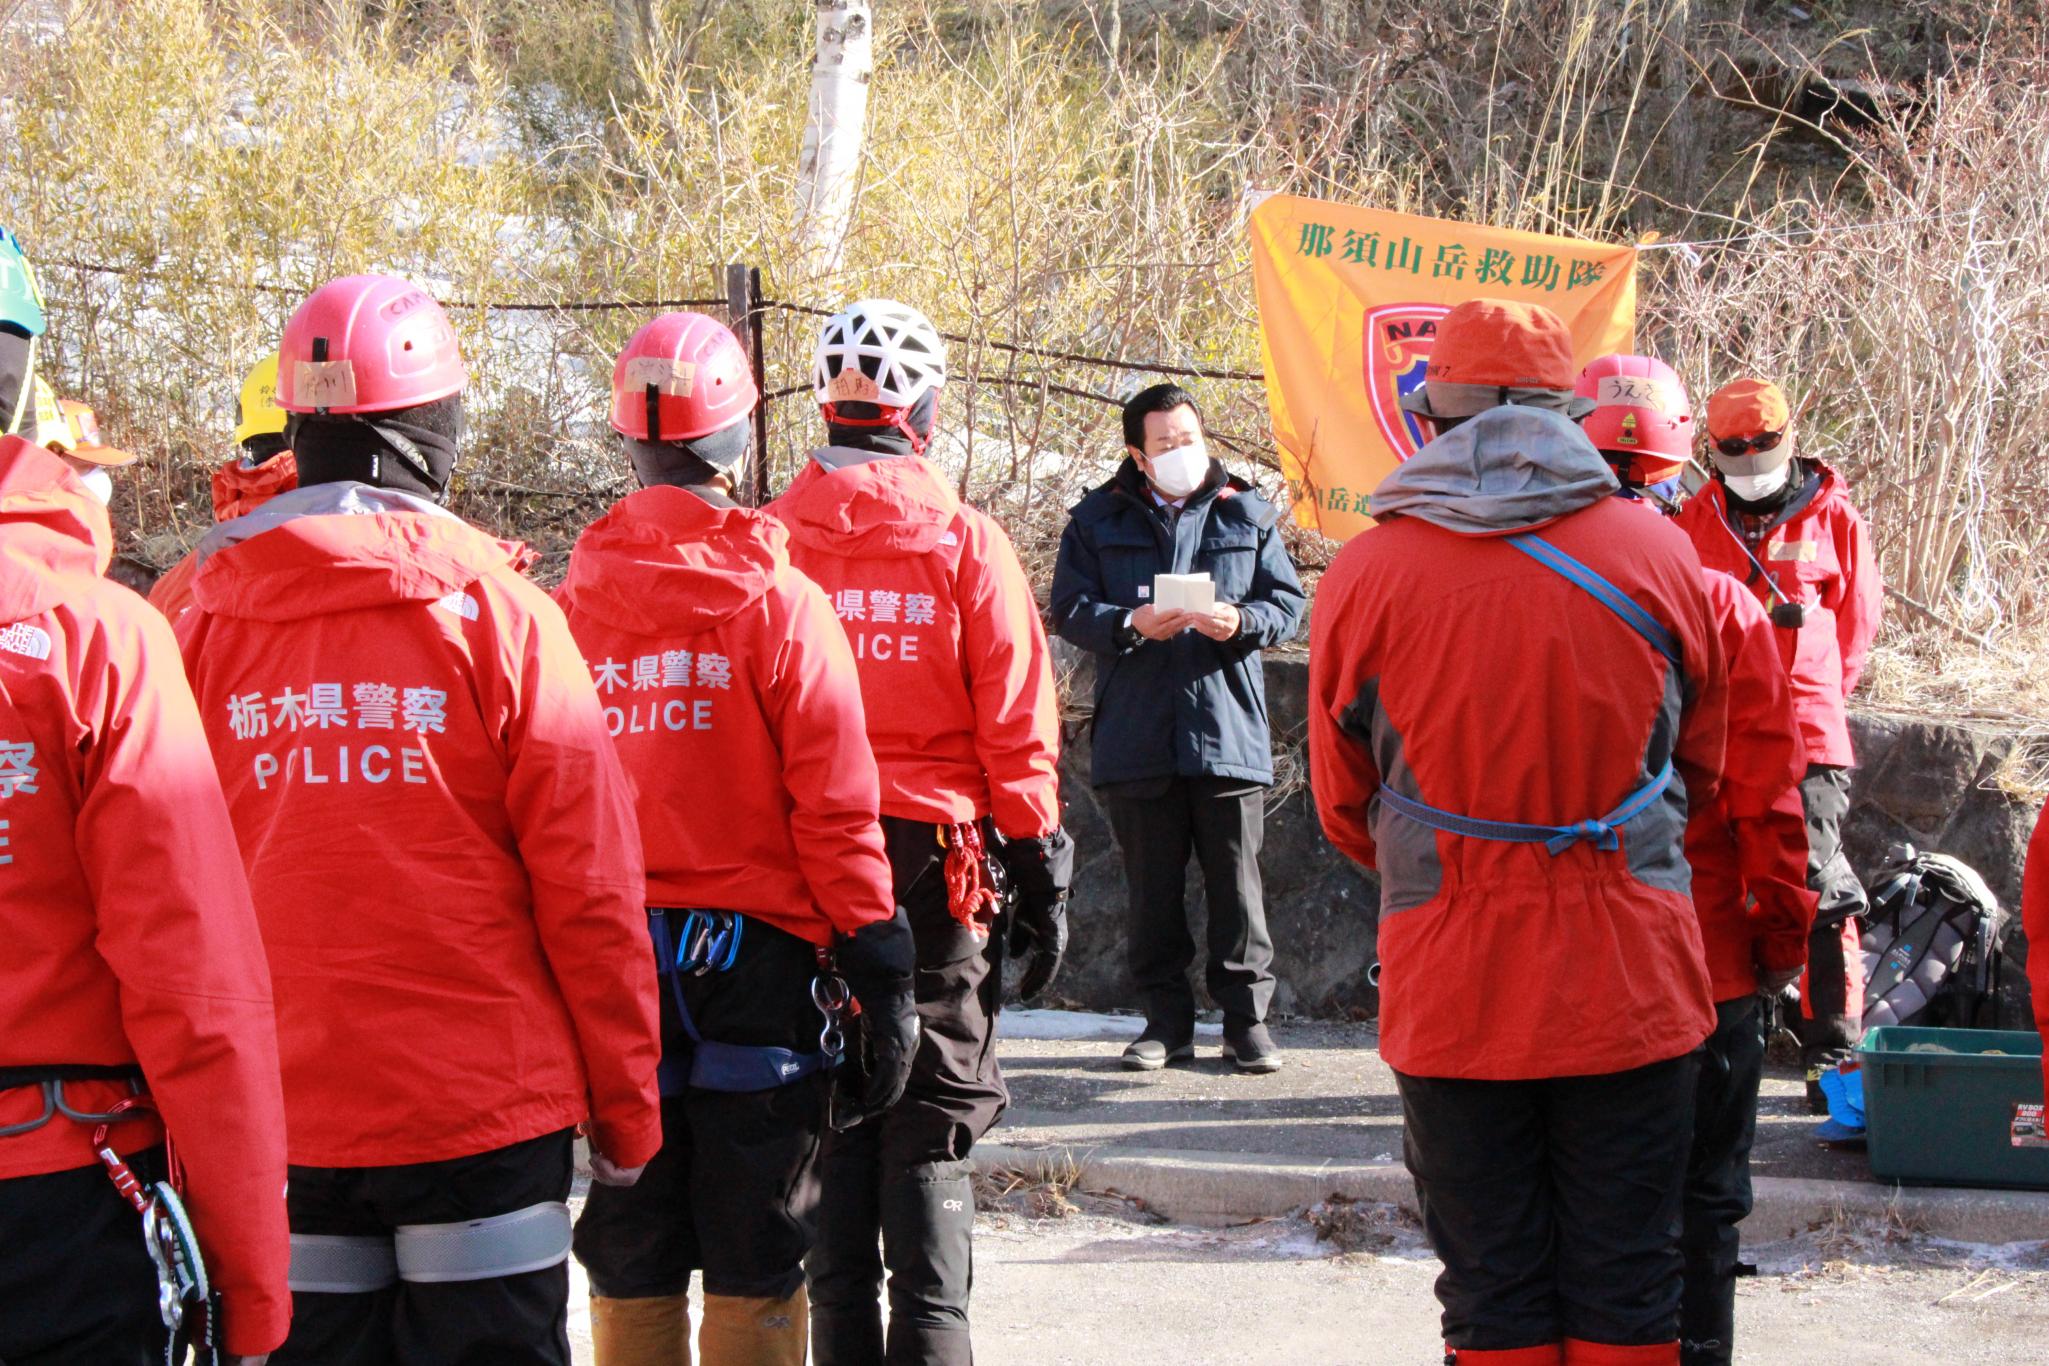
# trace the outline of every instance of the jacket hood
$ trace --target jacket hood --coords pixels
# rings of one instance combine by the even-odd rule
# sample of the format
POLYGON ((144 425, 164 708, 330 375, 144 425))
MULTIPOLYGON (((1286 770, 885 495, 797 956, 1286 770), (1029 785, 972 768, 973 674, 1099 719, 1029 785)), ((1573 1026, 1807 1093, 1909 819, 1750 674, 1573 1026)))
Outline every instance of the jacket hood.
POLYGON ((816 453, 776 506, 795 542, 849 558, 900 558, 927 553, 939 545, 961 509, 958 498, 929 463, 916 455, 873 458, 864 453, 831 448, 816 453))
POLYGON ((766 513, 739 507, 718 507, 683 489, 652 485, 627 496, 583 533, 576 545, 561 595, 564 604, 623 631, 650 636, 678 631, 693 633, 716 627, 761 598, 788 567, 786 530, 766 513))
POLYGON ((228 521, 244 516, 279 494, 298 486, 296 458, 290 450, 285 450, 258 465, 245 465, 239 457, 230 459, 217 469, 212 478, 212 493, 215 521, 228 521))
POLYGON ((0 438, 0 621, 15 622, 48 609, 74 592, 77 580, 103 576, 111 560, 112 534, 107 511, 90 495, 61 458, 19 436, 0 438))
POLYGON ((1437 437, 1382 481, 1371 497, 1370 512, 1377 519, 1407 514, 1457 533, 1472 535, 1506 534, 1543 525, 1613 495, 1621 486, 1604 459, 1573 420, 1547 409, 1519 405, 1494 408, 1437 437))
POLYGON ((279 623, 337 611, 439 600, 499 568, 523 569, 527 556, 524 546, 491 537, 436 505, 409 494, 351 482, 338 482, 299 488, 279 495, 247 515, 215 526, 200 542, 193 596, 200 607, 217 615, 279 623))

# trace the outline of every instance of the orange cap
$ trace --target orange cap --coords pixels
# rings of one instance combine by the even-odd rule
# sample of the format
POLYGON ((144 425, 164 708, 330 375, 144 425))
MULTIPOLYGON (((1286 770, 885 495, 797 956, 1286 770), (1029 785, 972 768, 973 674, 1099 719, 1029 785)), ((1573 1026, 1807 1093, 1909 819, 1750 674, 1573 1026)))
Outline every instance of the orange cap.
POLYGON ((1709 397, 1706 422, 1709 439, 1747 438, 1785 430, 1790 420, 1790 410, 1783 392, 1774 383, 1756 378, 1742 378, 1722 386, 1709 397))
POLYGON ((95 412, 90 406, 78 400, 65 399, 59 403, 71 438, 64 452, 75 459, 99 466, 120 467, 135 463, 137 456, 129 451, 103 444, 95 412))
POLYGON ((1427 379, 1438 383, 1573 391, 1576 380, 1572 335, 1560 317, 1541 305, 1491 299, 1475 299, 1456 306, 1439 321, 1428 362, 1427 379))

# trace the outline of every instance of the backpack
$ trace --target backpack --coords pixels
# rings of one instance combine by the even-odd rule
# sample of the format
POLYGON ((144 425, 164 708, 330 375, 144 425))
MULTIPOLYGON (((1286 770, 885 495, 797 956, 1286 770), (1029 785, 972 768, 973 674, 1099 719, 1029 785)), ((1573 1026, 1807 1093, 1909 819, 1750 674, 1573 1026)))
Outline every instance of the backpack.
POLYGON ((1918 853, 1910 844, 1890 847, 1866 915, 1862 951, 1866 985, 1863 1028, 1907 1024, 1994 1028, 2004 957, 2003 938, 2011 919, 1977 871, 1947 855, 1918 853))

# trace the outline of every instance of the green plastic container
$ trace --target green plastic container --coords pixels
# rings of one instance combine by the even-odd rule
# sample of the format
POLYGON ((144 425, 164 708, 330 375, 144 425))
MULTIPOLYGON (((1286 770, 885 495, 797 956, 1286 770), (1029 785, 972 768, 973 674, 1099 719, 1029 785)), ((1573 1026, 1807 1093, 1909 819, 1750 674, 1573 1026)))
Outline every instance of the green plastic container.
POLYGON ((2049 1148, 2015 1148, 2010 1144, 2014 1105, 2042 1101, 2042 1039, 2034 1032, 1888 1026, 1869 1030, 1859 1047, 1868 1125, 1868 1157, 1873 1174, 1881 1180, 1904 1184, 2049 1189, 2049 1148), (1941 1047, 1946 1052, 1912 1051, 1916 1045, 1941 1047))

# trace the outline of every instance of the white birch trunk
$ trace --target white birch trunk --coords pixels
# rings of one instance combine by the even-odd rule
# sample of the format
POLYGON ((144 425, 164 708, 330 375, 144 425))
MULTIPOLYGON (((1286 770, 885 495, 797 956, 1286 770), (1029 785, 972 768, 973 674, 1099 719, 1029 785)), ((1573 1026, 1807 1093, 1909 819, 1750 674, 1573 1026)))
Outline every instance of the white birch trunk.
POLYGON ((870 0, 813 0, 816 12, 816 50, 808 116, 800 153, 794 238, 799 276, 809 281, 829 274, 839 265, 852 218, 857 177, 864 137, 869 84, 873 68, 873 26, 870 0))

